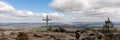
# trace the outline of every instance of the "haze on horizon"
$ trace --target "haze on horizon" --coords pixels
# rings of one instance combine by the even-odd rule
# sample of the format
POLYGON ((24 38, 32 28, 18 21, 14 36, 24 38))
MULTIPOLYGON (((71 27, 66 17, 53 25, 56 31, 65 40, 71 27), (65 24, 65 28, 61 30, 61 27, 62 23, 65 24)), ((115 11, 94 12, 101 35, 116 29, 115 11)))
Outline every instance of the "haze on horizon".
POLYGON ((120 8, 120 0, 0 0, 0 23, 5 23, 20 22, 18 23, 22 22, 20 23, 31 22, 45 22, 41 20, 43 19, 47 16, 45 15, 49 15, 49 18, 53 20, 50 22, 105 22, 103 21, 109 17, 112 20, 110 21, 116 22, 120 22, 120 10, 119 12, 120 8))

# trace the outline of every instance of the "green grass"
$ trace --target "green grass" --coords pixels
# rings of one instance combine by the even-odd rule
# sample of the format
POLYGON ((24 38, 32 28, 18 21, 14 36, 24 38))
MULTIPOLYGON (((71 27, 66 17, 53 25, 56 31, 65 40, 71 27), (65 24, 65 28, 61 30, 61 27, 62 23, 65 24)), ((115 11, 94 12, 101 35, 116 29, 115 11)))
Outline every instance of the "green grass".
POLYGON ((46 31, 46 29, 33 29, 29 30, 29 32, 39 32, 46 31))

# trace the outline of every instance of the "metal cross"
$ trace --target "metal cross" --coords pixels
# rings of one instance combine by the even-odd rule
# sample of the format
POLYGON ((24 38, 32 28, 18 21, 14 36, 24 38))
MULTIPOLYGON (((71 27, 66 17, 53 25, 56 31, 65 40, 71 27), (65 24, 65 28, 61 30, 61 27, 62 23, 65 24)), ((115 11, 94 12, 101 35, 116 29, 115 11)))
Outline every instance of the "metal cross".
POLYGON ((48 25, 48 21, 52 20, 48 18, 48 16, 47 14, 46 19, 42 19, 42 20, 46 21, 46 27, 50 27, 48 25))

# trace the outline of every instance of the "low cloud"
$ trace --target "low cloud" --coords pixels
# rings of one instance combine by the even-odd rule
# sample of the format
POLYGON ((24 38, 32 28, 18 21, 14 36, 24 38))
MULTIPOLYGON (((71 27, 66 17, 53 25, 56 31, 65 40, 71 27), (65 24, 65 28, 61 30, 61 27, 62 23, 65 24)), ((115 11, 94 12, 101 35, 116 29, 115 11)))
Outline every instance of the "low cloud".
MULTIPOLYGON (((53 0, 49 5, 50 7, 55 9, 61 11, 69 13, 75 14, 77 15, 73 17, 73 20, 77 20, 89 22, 94 21, 98 21, 102 20, 100 21, 105 20, 105 18, 110 17, 110 18, 114 20, 112 21, 116 21, 115 19, 120 18, 119 15, 120 17, 120 10, 119 12, 120 8, 120 0, 53 0)), ((120 20, 117 20, 117 22, 118 21, 120 20)))

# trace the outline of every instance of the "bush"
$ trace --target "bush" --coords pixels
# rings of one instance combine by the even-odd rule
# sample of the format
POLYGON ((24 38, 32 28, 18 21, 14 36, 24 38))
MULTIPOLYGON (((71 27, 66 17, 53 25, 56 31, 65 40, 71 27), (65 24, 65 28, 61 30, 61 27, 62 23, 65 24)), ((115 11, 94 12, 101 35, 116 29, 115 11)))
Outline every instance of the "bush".
POLYGON ((56 32, 59 32, 59 29, 55 29, 52 31, 56 32))
POLYGON ((52 27, 50 27, 46 29, 48 30, 46 31, 52 31, 53 30, 52 27))
POLYGON ((59 31, 62 32, 66 32, 66 29, 62 28, 59 28, 59 31))
POLYGON ((52 31, 57 32, 66 32, 66 29, 62 28, 57 28, 59 29, 55 29, 52 31))

